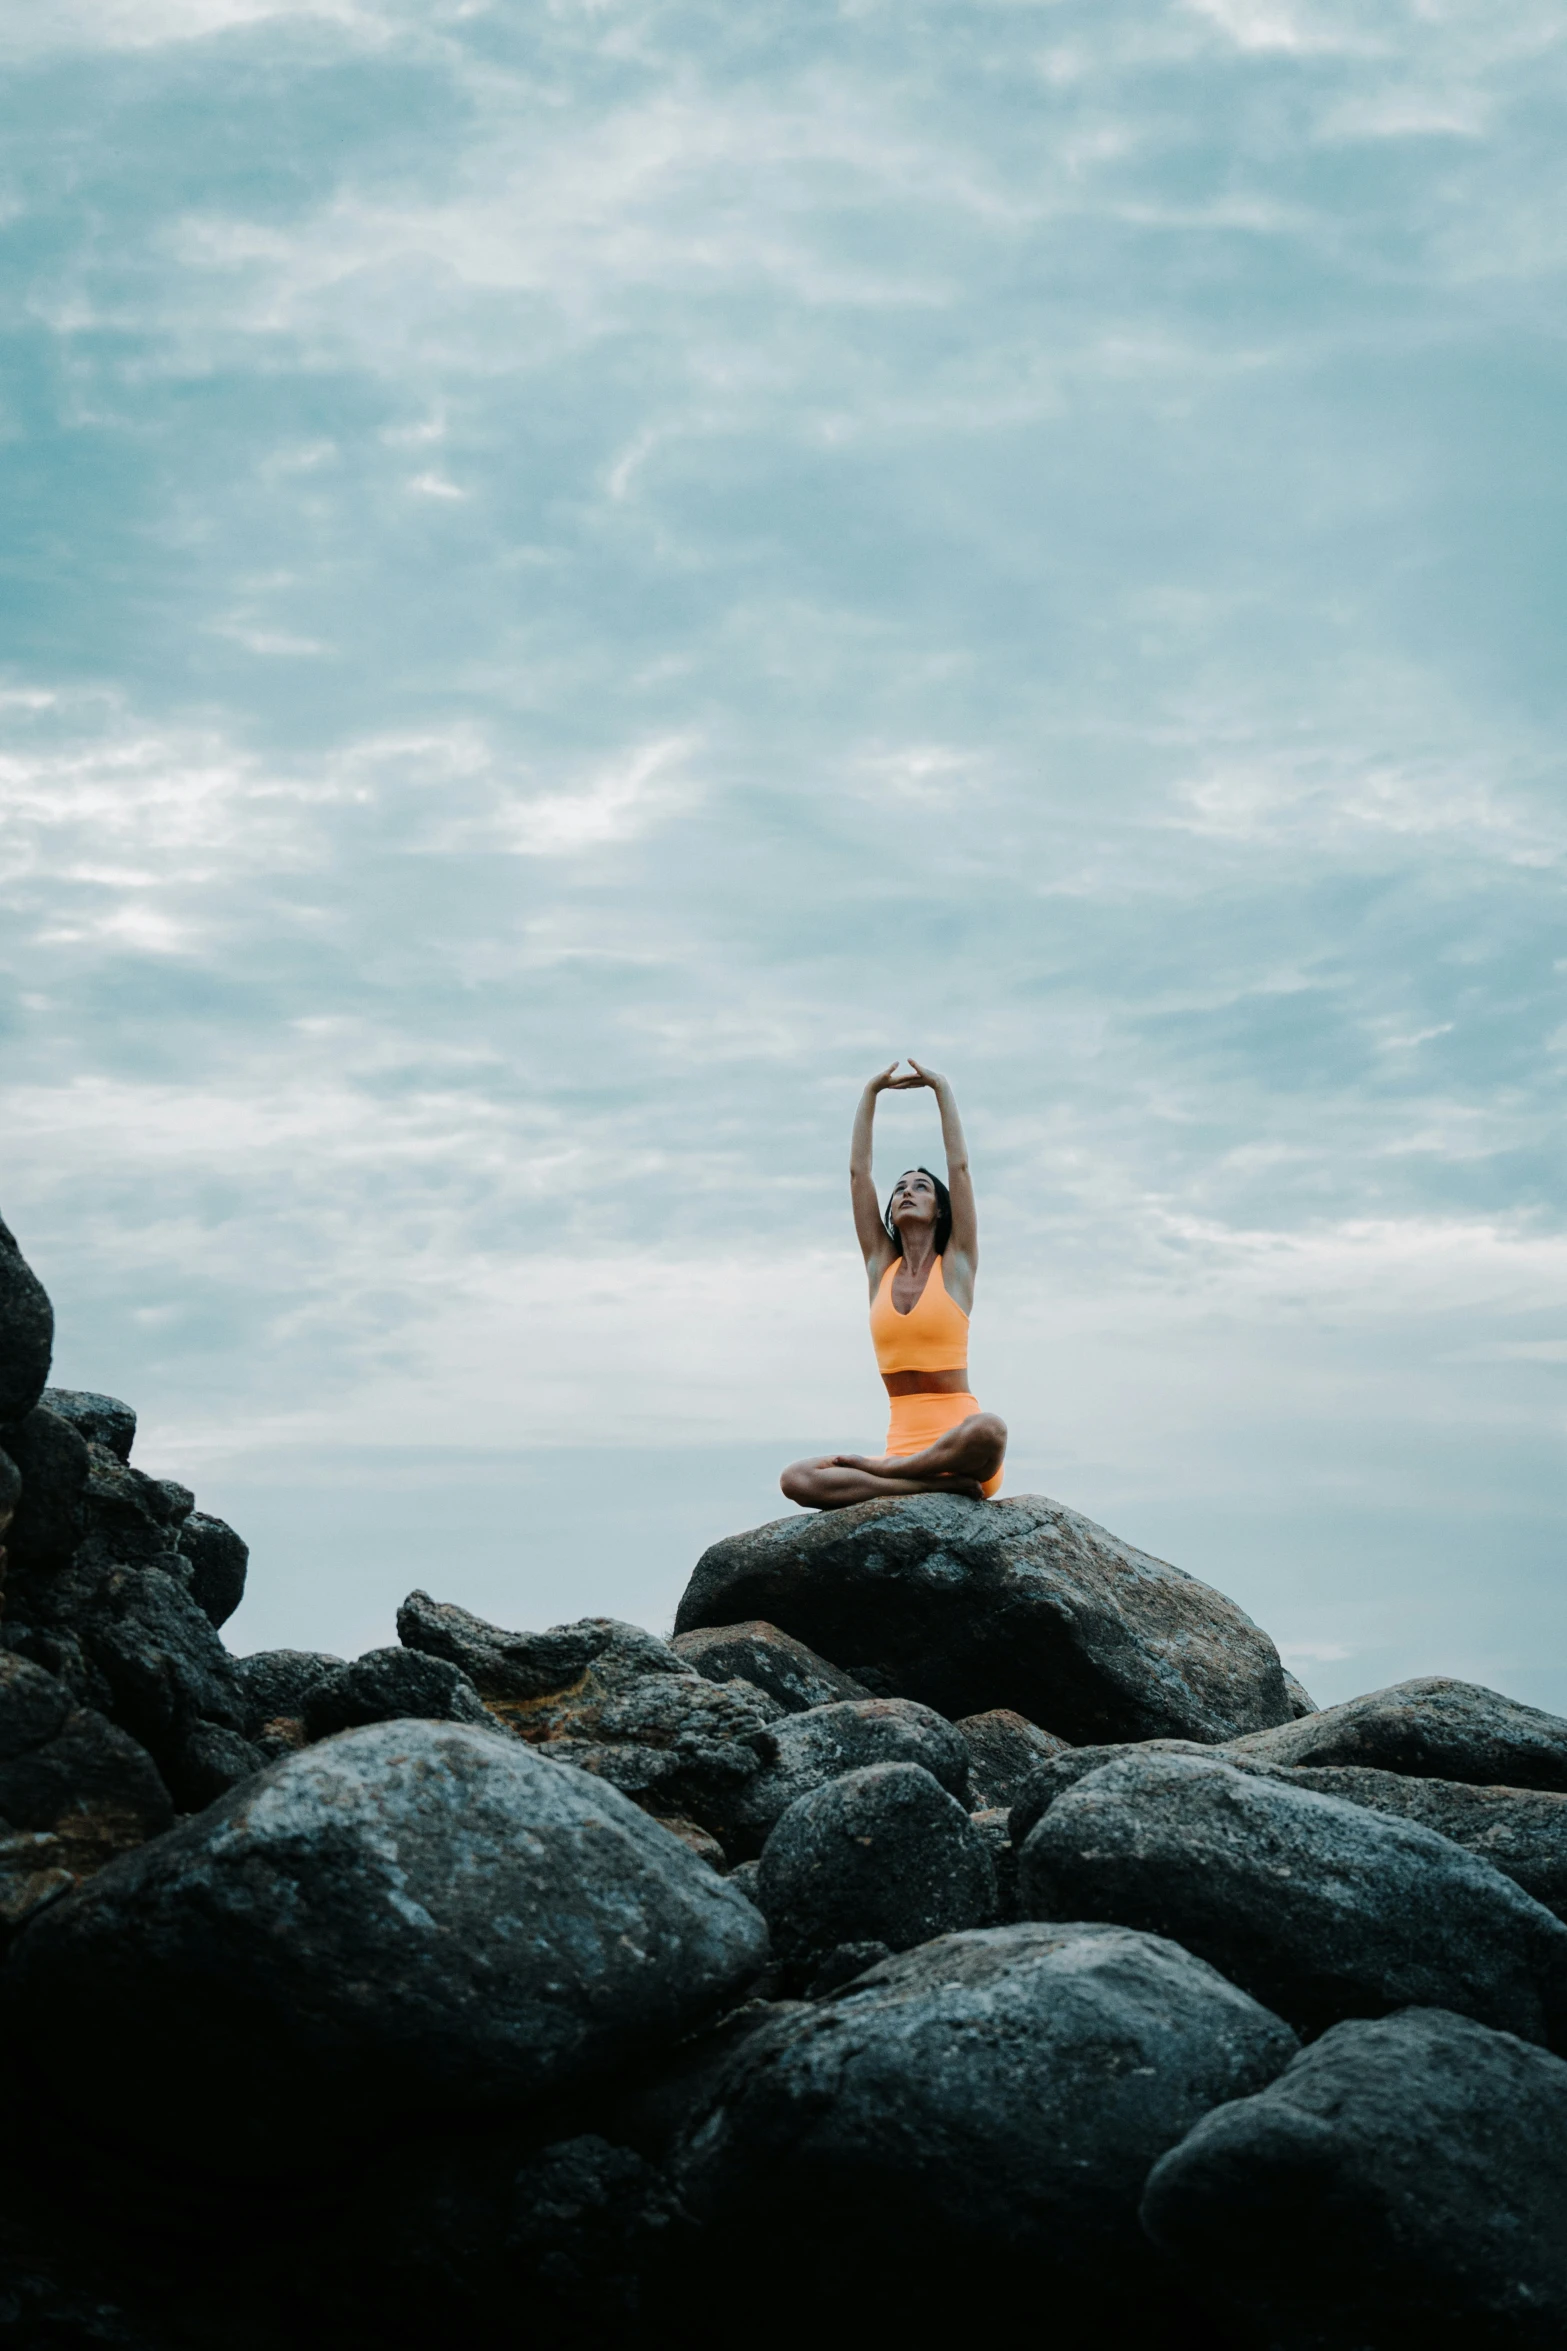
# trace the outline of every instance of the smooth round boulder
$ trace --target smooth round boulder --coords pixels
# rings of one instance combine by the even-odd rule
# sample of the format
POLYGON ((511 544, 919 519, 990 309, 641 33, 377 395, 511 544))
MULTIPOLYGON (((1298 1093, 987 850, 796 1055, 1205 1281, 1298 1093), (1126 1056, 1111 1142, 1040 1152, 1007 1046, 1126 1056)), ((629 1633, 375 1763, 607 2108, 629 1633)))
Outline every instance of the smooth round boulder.
POLYGON ((618 1791, 497 1732, 462 1724, 404 1720, 353 1730, 285 1758, 167 1836, 114 1863, 27 1928, 11 1963, 6 2019, 13 2047, 40 2053, 50 2102, 65 2102, 85 2131, 101 2119, 163 2157, 261 2174, 294 2171, 411 2113, 528 2105, 674 2041, 733 1999, 765 1963, 768 1935, 759 1911, 618 1791), (213 2130, 214 2096, 244 2127, 213 2130))
POLYGON ((990 1926, 997 1918, 997 1878, 988 1845, 961 1805, 920 1765, 890 1762, 851 1771, 802 1796, 784 1813, 769 1836, 760 1858, 755 1897, 769 1923, 777 1956, 795 1963, 821 1958, 841 1945, 879 1943, 894 1953, 954 1930, 990 1926))
POLYGON ((1114 2330, 1179 2299, 1137 2223, 1137 2204, 1149 2167, 1214 2106, 1264 2087, 1299 2046, 1289 2028, 1197 1958, 1158 1938, 1099 1924, 1020 1925, 947 1935, 881 1964, 813 2007, 785 2009, 745 2038, 685 2127, 670 2167, 684 2203, 708 2228, 709 2246, 737 2281, 765 2274, 773 2319, 816 2340, 821 2313, 924 2326, 973 2313, 977 2282, 998 2310, 1019 2294, 1048 2318, 1050 2342, 1124 2340, 1114 2330), (1091 2322, 1086 2336, 1063 2331, 1077 2319, 1091 2322))
POLYGON ((1143 1553, 1065 1505, 1037 1495, 984 1503, 944 1494, 919 1494, 782 1519, 714 1544, 700 1559, 678 1609, 676 1633, 759 1617, 792 1634, 878 1692, 915 1698, 953 1719, 1005 1708, 1075 1744, 1173 1735, 1213 1743, 1291 1720, 1293 1709, 1275 1645, 1233 1601, 1169 1564, 1143 1553))
POLYGON ((1179 2260, 1220 2311, 1243 2318, 1280 2351, 1316 2351, 1317 2346, 1418 2346, 1433 2351, 1556 2351, 1567 2338, 1567 2064, 1536 2047, 1450 2012, 1412 2008, 1385 2019, 1340 2024, 1307 2049, 1267 2089, 1211 2112, 1152 2169, 1142 2203, 1143 2224, 1154 2241, 1179 2260))
POLYGON ((1278 1775, 1242 1771, 1210 1757, 1167 1753, 1127 1757, 1092 1773, 1055 1799, 1026 1840, 1019 1856, 1020 1907, 1030 1917, 1095 1916, 1168 1936, 1207 1960, 1305 2032, 1410 2005, 1441 2005, 1547 2045, 1567 2038, 1567 1927, 1489 1863, 1425 1828, 1290 1784, 1278 1775))

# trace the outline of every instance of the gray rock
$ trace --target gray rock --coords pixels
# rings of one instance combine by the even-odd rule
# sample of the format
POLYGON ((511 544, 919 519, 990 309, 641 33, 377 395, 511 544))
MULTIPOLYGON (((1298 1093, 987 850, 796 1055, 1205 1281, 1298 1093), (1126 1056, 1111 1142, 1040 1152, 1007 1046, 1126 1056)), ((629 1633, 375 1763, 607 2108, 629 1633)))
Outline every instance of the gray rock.
POLYGON ((418 1589, 404 1601, 396 1616, 399 1639, 406 1647, 444 1658, 459 1668, 488 1702, 508 1709, 515 1728, 527 1737, 528 1710, 539 1705, 547 1717, 572 1699, 583 1676, 593 1669, 596 1695, 618 1690, 644 1674, 694 1674, 663 1641, 636 1626, 608 1618, 590 1618, 537 1633, 508 1632, 453 1604, 440 1602, 418 1589))
POLYGON ((1005 1707, 1075 1743, 1179 1735, 1213 1743, 1291 1719, 1282 1666, 1271 1642, 1234 1603, 1179 1570, 1134 1549, 1072 1510, 1037 1495, 984 1504, 944 1495, 923 1495, 784 1519, 716 1544, 701 1559, 679 1607, 677 1633, 758 1616, 898 1691, 955 1718, 1005 1707))
POLYGON ((779 1701, 746 1682, 713 1683, 676 1655, 669 1645, 639 1627, 609 1619, 591 1619, 538 1634, 512 1634, 416 1591, 399 1611, 398 1629, 406 1648, 445 1659, 470 1676, 492 1715, 524 1739, 618 1787, 656 1814, 684 1818, 721 1837, 738 1789, 761 1773, 764 1751, 758 1737, 786 1713, 779 1701))
POLYGON ((36 1407, 47 1380, 52 1351, 53 1317, 47 1293, 26 1262, 10 1230, 0 1220, 0 1426, 22 1419, 36 1407))
POLYGON ((806 1999, 818 2000, 850 1983, 871 1969, 894 1956, 891 1945, 878 1941, 861 1941, 836 1945, 815 1964, 806 1987, 806 1999))
POLYGON ((1210 2112, 1151 2172, 1141 2210, 1150 2237, 1203 2279, 1206 2292, 1282 2351, 1354 2346, 1356 2351, 1556 2351, 1567 2338, 1567 2064, 1535 2047, 1440 2009, 1410 2009, 1385 2019, 1335 2026, 1262 2092, 1210 2112))
POLYGON ((466 1677, 447 1661, 402 1648, 390 1647, 367 1652, 316 1681, 305 1694, 302 1711, 306 1734, 311 1740, 375 1722, 418 1717, 473 1723, 493 1730, 498 1727, 466 1677))
POLYGON ((995 1873, 985 1838, 973 1828, 963 1808, 922 1766, 886 1762, 848 1772, 798 1798, 773 1827, 760 1858, 756 1898, 768 1922, 776 1955, 787 1964, 817 1963, 838 1946, 879 1942, 898 1952, 953 1930, 992 1926, 998 1913, 995 1873))
POLYGON ((748 1623, 703 1628, 675 1636, 672 1651, 707 1678, 718 1683, 740 1678, 765 1691, 791 1712, 871 1694, 849 1675, 774 1626, 756 1619, 748 1623))
POLYGON ((976 1811, 1011 1807, 1034 1770, 1042 1763, 1069 1750, 1066 1743, 1008 1709, 997 1709, 959 1719, 954 1725, 968 1747, 971 1764, 971 1805, 976 1811))
POLYGON ((102 1868, 111 1859, 172 1827, 175 1816, 167 1793, 150 1757, 128 1735, 95 1712, 76 1705, 69 1691, 35 1664, 0 1651, 0 1924, 13 1929, 34 1909, 102 1868))
POLYGON ((255 1741, 279 1718, 302 1722, 305 1696, 312 1686, 343 1666, 346 1661, 332 1654, 282 1649, 250 1653, 234 1661, 242 1711, 241 1727, 246 1737, 255 1741))
POLYGON ((247 1544, 226 1522, 207 1513, 192 1510, 178 1532, 178 1551, 191 1565, 190 1589, 192 1596, 215 1629, 225 1623, 239 1606, 244 1596, 249 1553, 247 1544))
POLYGON ((20 1474, 21 1488, 5 1538, 8 1556, 6 1607, 7 1617, 34 1612, 34 1584, 46 1585, 66 1567, 84 1530, 84 1501, 89 1469, 89 1448, 76 1427, 53 1411, 40 1405, 6 1433, 6 1449, 20 1474))
POLYGON ((1567 1794, 1533 1789, 1490 1787, 1349 1767, 1293 1767, 1280 1773, 1290 1782, 1390 1815, 1418 1822, 1492 1864, 1558 1917, 1567 1920, 1567 1794))
POLYGON ((1214 2106, 1258 2090, 1284 2067, 1298 2045, 1289 2029, 1202 1962, 1167 1942, 1105 1925, 1022 1925, 945 1936, 881 1965, 813 2008, 783 2012, 743 2040, 675 2149, 671 2170, 684 2202, 709 2227, 709 2243, 745 2277, 769 2245, 768 2302, 781 2334, 825 2311, 929 2327, 969 2311, 981 2280, 987 2307, 1002 2309, 1021 2292, 1048 2317, 1051 2343, 1121 2341, 1115 2329, 1179 2299, 1137 2225, 1136 2206, 1149 2167, 1214 2106))
POLYGON ((82 1502, 83 1534, 78 1556, 95 1565, 154 1565, 186 1584, 192 1573, 180 1552, 180 1534, 193 1509, 193 1494, 176 1481, 151 1478, 127 1463, 107 1446, 88 1441, 88 1475, 82 1502))
POLYGON ((242 1737, 243 1705, 234 1661, 183 1585, 157 1567, 112 1567, 102 1578, 75 1627, 112 1695, 112 1715, 150 1751, 181 1810, 209 1802, 213 1792, 210 1756, 187 1769, 187 1745, 199 1725, 215 1726, 242 1737))
POLYGON ((1284 1672, 1284 1682, 1293 1717, 1299 1719, 1320 1712, 1316 1703, 1295 1676, 1286 1668, 1284 1672))
POLYGON ((967 1801, 969 1753, 959 1733, 935 1712, 912 1701, 895 1699, 840 1701, 780 1719, 750 1742, 762 1765, 754 1777, 736 1781, 716 1799, 713 1824, 732 1857, 758 1853, 775 1824, 800 1797, 852 1770, 878 1763, 920 1764, 951 1796, 967 1801))
POLYGON ((40 1400, 44 1406, 76 1427, 86 1441, 103 1445, 123 1462, 129 1462, 137 1426, 137 1416, 133 1407, 117 1399, 95 1392, 52 1388, 46 1388, 40 1400))
POLYGON ((1298 1721, 1235 1741, 1237 1754, 1275 1765, 1356 1766, 1471 1783, 1567 1791, 1567 1720, 1472 1684, 1443 1677, 1423 1677, 1345 1702, 1298 1721))
POLYGON ((688 2031, 737 1995, 766 1958, 766 1926, 754 1908, 616 1790, 471 1725, 404 1720, 353 1730, 285 1759, 154 1844, 126 1856, 42 1913, 20 1939, 11 1963, 10 2032, 49 2054, 50 2096, 81 2114, 115 2113, 117 2128, 153 2149, 188 2149, 195 2133, 212 2165, 287 2171, 413 2112, 518 2106, 588 2080, 688 2031), (214 2082, 246 2121, 234 2135, 210 2130, 214 2082))
POLYGON ((1489 1864, 1424 1828, 1209 1758, 1165 1754, 1130 1757, 1105 1766, 1057 1798, 1022 1846, 1019 1865, 1021 1907, 1033 1918, 1093 1915, 1175 1938, 1308 2033, 1350 2016, 1375 2016, 1406 2005, 1444 2005, 1532 2041, 1551 2042, 1567 2032, 1567 1928, 1489 1864))
POLYGON ((1202 1743, 1180 1740, 1155 1740, 1143 1742, 1123 1742, 1070 1748, 1037 1764, 1026 1776, 1008 1815, 1011 1840, 1019 1852, 1034 1827, 1056 1798, 1096 1771, 1125 1758, 1154 1754, 1183 1754, 1201 1759, 1234 1762, 1237 1767, 1266 1773, 1271 1767, 1241 1764, 1228 1748, 1220 1753, 1202 1743))

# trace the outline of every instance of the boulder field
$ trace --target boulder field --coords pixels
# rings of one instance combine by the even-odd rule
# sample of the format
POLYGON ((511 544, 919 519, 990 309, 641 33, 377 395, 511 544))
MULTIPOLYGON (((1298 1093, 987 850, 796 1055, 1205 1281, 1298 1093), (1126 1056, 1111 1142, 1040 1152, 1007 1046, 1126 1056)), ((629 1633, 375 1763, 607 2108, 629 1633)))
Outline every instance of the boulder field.
POLYGON ((244 1591, 246 1546, 183 1486, 134 1467, 135 1412, 100 1393, 49 1388, 50 1301, 0 1226, 0 2062, 8 2124, 0 2157, 0 2351, 368 2351, 406 2340, 568 2342, 592 2351, 939 2342, 1005 2329, 1068 2351, 1536 2351, 1567 2344, 1567 1723, 1475 1685, 1428 1677, 1319 1711, 1234 1602, 1052 1500, 920 1497, 789 1517, 715 1544, 696 1565, 670 1639, 603 1616, 528 1632, 488 1624, 447 1593, 408 1595, 393 1644, 350 1659, 294 1648, 236 1657, 221 1633, 244 1591))

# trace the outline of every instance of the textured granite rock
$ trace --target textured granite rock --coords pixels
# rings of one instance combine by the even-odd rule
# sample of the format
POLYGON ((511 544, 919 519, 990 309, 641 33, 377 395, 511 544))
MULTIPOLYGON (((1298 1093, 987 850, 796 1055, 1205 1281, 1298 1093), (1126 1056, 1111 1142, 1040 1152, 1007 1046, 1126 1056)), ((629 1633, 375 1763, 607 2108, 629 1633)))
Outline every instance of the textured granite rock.
POLYGON ((754 1776, 734 1783, 716 1799, 712 1823, 733 1858, 758 1853, 774 1826, 801 1796, 851 1771, 879 1763, 910 1763, 922 1766, 950 1795, 967 1802, 970 1757, 959 1732, 932 1710, 907 1699, 864 1699, 838 1702, 782 1718, 750 1741, 761 1766, 754 1776))
POLYGON ((1355 1766, 1471 1783, 1567 1791, 1567 1720, 1479 1686, 1445 1677, 1422 1677, 1344 1702, 1307 1718, 1235 1741, 1238 1755, 1278 1765, 1355 1766))
POLYGON ((1009 1709, 997 1709, 958 1719, 954 1724, 970 1753, 970 1803, 974 1810, 1010 1809, 1037 1766, 1069 1750, 1066 1742, 1043 1730, 1009 1709))
POLYGON ((306 1735, 313 1740, 374 1722, 415 1717, 475 1723, 494 1729, 496 1725, 465 1675, 447 1661, 398 1646, 368 1652, 327 1672, 307 1689, 301 1705, 306 1735))
POLYGON ((103 1445, 123 1462, 129 1462, 137 1426, 137 1414, 132 1406, 99 1392, 46 1388, 39 1400, 46 1408, 70 1422, 87 1441, 103 1445))
POLYGON ((214 1628, 223 1625, 240 1605, 245 1592, 249 1547, 228 1523, 208 1513, 192 1509, 179 1530, 177 1550, 190 1564, 190 1592, 214 1628))
POLYGON ((740 1678, 767 1692, 790 1712, 871 1694, 849 1675, 774 1626, 755 1619, 748 1623, 706 1628, 677 1635, 670 1645, 676 1655, 710 1680, 722 1682, 740 1678))
POLYGON ((1287 1767, 1281 1773, 1289 1782, 1425 1826, 1492 1864, 1557 1916, 1567 1921, 1567 1793, 1474 1784, 1347 1767, 1287 1767))
POLYGON ((1063 1505, 1033 1495, 984 1504, 942 1495, 923 1495, 782 1519, 713 1545, 702 1557, 679 1607, 676 1633, 760 1616, 879 1687, 920 1700, 953 1718, 1005 1707, 1075 1743, 1172 1735, 1214 1743, 1292 1719, 1282 1668, 1273 1644, 1232 1601, 1175 1568, 1142 1553, 1063 1505))
POLYGON ((192 1821, 118 1862, 42 1912, 17 1941, 7 2015, 23 2046, 46 2053, 50 2096, 81 2116, 111 2111, 147 2147, 187 2156, 196 2142, 216 2170, 287 2171, 421 2110, 515 2106, 556 2094, 680 2036, 736 1997, 766 1959, 766 1928, 756 1909, 617 1791, 483 1728, 405 1720, 347 1732, 274 1765, 192 1821), (242 2132, 211 2131, 213 2084, 245 2119, 242 2132))
POLYGON ((801 1796, 774 1825, 761 1854, 755 1897, 769 1924, 775 1954, 785 1963, 818 1965, 839 1946, 878 1943, 900 1952, 953 1930, 991 1926, 997 1919, 997 1887, 989 1847, 960 1804, 925 1769, 913 1763, 883 1763, 850 1771, 801 1796))
POLYGON ((1553 2043, 1567 2036, 1567 1928, 1489 1864, 1422 1827, 1205 1757, 1154 1754, 1108 1764, 1056 1798, 1022 1846, 1018 1864, 1024 1914, 1039 1918, 1095 1916, 1172 1937, 1305 2031, 1410 2005, 1443 2005, 1530 2040, 1553 2043))
POLYGON ((1052 2342, 1157 2340, 1115 2331, 1168 2312, 1176 2293, 1135 2220, 1148 2168, 1214 2106, 1263 2088, 1295 2054, 1294 2034, 1216 1972, 1170 1943, 1108 1925, 1022 1925, 945 1936, 884 1963, 813 2007, 785 2011, 744 2038, 684 2128, 671 2168, 684 2204, 704 2223, 721 2282, 766 2274, 769 2309, 780 2329, 861 2314, 879 2326, 947 2324, 975 2304, 1046 2311, 1052 2342), (1063 2331, 1086 2317, 1098 2334, 1063 2331))
POLYGON ((1143 2223, 1154 2241, 1179 2259, 1213 2305, 1251 2322, 1277 2351, 1421 2346, 1428 2351, 1559 2351, 1567 2328, 1567 2064, 1538 2048, 1442 2010, 1411 2008, 1386 2019, 1335 2026, 1261 2092, 1213 2110, 1152 2169, 1142 2203, 1143 2223))

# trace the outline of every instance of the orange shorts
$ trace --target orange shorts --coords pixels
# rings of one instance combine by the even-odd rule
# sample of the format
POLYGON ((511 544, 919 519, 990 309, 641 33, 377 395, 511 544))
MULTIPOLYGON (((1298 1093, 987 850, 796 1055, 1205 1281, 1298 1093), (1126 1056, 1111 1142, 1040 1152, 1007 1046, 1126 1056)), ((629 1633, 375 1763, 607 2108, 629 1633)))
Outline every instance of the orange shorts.
MULTIPOLYGON (((885 1450, 889 1455, 907 1456, 919 1453, 981 1409, 975 1397, 969 1392, 935 1392, 896 1396, 889 1399, 891 1414, 885 1450)), ((987 1498, 993 1497, 1001 1487, 1004 1472, 1000 1468, 981 1488, 987 1498)))

